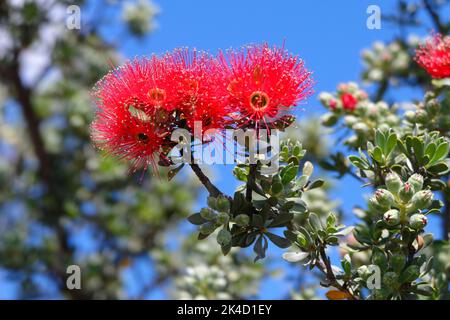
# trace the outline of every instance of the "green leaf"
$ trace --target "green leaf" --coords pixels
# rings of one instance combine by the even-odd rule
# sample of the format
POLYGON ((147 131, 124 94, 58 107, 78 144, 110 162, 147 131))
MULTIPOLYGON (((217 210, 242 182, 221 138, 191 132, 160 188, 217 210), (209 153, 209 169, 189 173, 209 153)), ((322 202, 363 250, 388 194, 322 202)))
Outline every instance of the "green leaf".
POLYGON ((436 150, 436 146, 437 147, 435 143, 431 143, 426 147, 425 152, 425 154, 429 156, 429 157, 431 160, 434 156, 436 150))
POLYGON ((371 155, 373 159, 379 163, 383 163, 383 154, 381 148, 377 146, 371 151, 371 155))
POLYGON ((294 215, 291 213, 282 213, 278 215, 277 215, 270 224, 269 227, 280 227, 284 226, 291 221, 292 221, 294 215))
POLYGON ((298 165, 294 165, 286 170, 282 176, 282 181, 283 185, 285 185, 287 184, 295 178, 298 172, 299 168, 299 166, 298 165))
POLYGON ((431 158, 430 163, 431 164, 432 164, 447 157, 447 154, 448 156, 450 146, 449 143, 445 142, 442 143, 438 145, 440 146, 437 147, 433 157, 431 158))
POLYGON ((423 144, 417 137, 413 137, 411 141, 414 152, 415 155, 417 160, 421 163, 422 163, 422 159, 424 155, 424 148, 423 144))
POLYGON ((395 148, 397 144, 397 137, 395 133, 391 133, 393 134, 390 134, 387 140, 386 147, 386 151, 385 153, 387 157, 395 148))
POLYGON ((439 175, 441 176, 449 172, 449 168, 445 162, 440 162, 438 163, 433 165, 427 168, 428 171, 437 175, 439 175))
POLYGON ((350 162, 356 167, 360 169, 365 170, 369 169, 367 163, 360 158, 356 156, 352 155, 348 157, 350 162))
POLYGON ((385 148, 386 138, 384 134, 379 130, 376 130, 375 138, 375 142, 377 146, 384 150, 385 148))
POLYGON ((264 222, 262 216, 258 214, 253 214, 252 217, 251 225, 255 226, 256 227, 260 228, 264 226, 264 222))
POLYGON ((306 252, 285 252, 284 254, 283 252, 282 258, 287 261, 293 263, 301 261, 307 258, 310 255, 306 252))
POLYGON ((308 188, 310 190, 317 188, 319 188, 323 186, 325 182, 325 181, 321 179, 317 179, 319 180, 316 180, 312 183, 311 184, 308 188))
POLYGON ((256 254, 257 255, 254 260, 256 262, 257 260, 265 258, 266 252, 268 245, 267 239, 262 235, 257 239, 257 240, 254 246, 254 251, 256 254))
POLYGON ((291 247, 291 242, 287 239, 279 236, 275 234, 268 232, 266 232, 265 235, 276 245, 281 248, 288 248, 290 245, 291 247))
POLYGON ((420 271, 419 267, 416 265, 411 265, 402 273, 399 279, 400 283, 407 283, 411 282, 415 280, 419 277, 420 271))
POLYGON ((201 213, 195 213, 191 215, 186 219, 189 221, 189 222, 195 225, 200 225, 207 222, 209 220, 204 219, 200 214, 201 213))
POLYGON ((323 227, 321 223, 320 218, 314 213, 310 213, 309 218, 309 222, 312 228, 317 231, 323 229, 323 227))

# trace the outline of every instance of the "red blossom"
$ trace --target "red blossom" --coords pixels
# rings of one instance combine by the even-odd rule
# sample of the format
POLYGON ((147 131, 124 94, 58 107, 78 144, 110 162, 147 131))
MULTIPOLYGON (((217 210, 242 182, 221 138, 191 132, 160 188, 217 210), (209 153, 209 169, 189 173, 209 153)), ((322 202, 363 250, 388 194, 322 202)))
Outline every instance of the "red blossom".
POLYGON ((416 51, 415 59, 418 64, 423 68, 434 78, 445 78, 450 77, 450 36, 443 36, 439 34, 434 34, 425 44, 419 47, 416 51))
MULTIPOLYGON (((92 126, 92 138, 97 146, 113 156, 131 161, 133 169, 155 167, 157 159, 168 163, 167 154, 175 143, 169 139, 175 129, 181 128, 193 131, 197 121, 201 122, 203 135, 208 128, 221 130, 229 126, 238 127, 244 123, 258 123, 278 115, 281 110, 287 110, 311 94, 312 83, 309 72, 305 69, 301 60, 288 54, 282 49, 270 48, 265 45, 249 47, 246 52, 231 52, 227 62, 222 54, 218 60, 208 54, 194 50, 182 49, 164 55, 130 61, 111 72, 98 82, 94 90, 98 110, 92 126)), ((209 142, 211 136, 203 138, 209 142)))
POLYGON ((343 106, 343 107, 345 110, 354 111, 358 102, 358 101, 352 94, 348 93, 344 93, 343 95, 342 93, 341 99, 343 106))
POLYGON ((167 138, 171 131, 170 126, 164 125, 158 125, 154 122, 141 116, 133 114, 122 109, 101 109, 97 114, 95 121, 91 124, 92 132, 92 138, 97 147, 118 158, 130 161, 133 170, 140 168, 146 170, 149 166, 156 167, 156 162, 158 159, 167 160, 166 156, 167 150, 164 146, 169 146, 170 142, 167 138))
POLYGON ((303 61, 297 57, 289 55, 283 48, 269 47, 268 44, 250 46, 238 51, 229 51, 227 55, 221 53, 220 58, 224 66, 229 70, 229 82, 228 89, 230 96, 230 104, 238 114, 237 118, 240 126, 267 124, 270 119, 281 116, 283 111, 288 110, 312 94, 312 84, 311 73, 305 69, 303 61))
POLYGON ((200 53, 183 49, 167 54, 163 58, 166 64, 172 66, 168 71, 167 77, 170 78, 172 86, 176 88, 177 98, 176 108, 182 115, 190 129, 194 129, 194 125, 196 121, 201 122, 203 132, 212 128, 221 130, 225 128, 226 123, 230 109, 227 104, 227 96, 225 72, 217 60, 206 53, 200 53))

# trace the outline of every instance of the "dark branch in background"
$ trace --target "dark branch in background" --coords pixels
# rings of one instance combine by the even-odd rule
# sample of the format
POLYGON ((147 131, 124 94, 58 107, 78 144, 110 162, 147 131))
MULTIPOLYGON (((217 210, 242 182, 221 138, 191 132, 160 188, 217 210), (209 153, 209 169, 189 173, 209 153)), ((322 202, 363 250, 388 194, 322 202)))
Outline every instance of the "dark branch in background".
POLYGON ((74 250, 69 244, 69 236, 63 226, 61 225, 59 217, 65 213, 65 211, 62 206, 62 199, 59 199, 58 194, 59 187, 52 172, 51 156, 45 148, 44 142, 40 130, 40 120, 34 109, 32 98, 33 93, 31 89, 24 84, 20 76, 20 67, 19 62, 20 48, 16 48, 13 53, 13 59, 4 69, 5 73, 11 81, 9 85, 16 99, 22 110, 26 122, 29 135, 33 148, 34 153, 38 160, 39 164, 38 174, 46 186, 47 190, 47 196, 54 198, 51 205, 45 207, 41 213, 44 222, 55 229, 58 245, 60 252, 60 259, 49 262, 47 266, 52 274, 56 277, 59 285, 65 293, 74 299, 91 299, 93 295, 85 290, 69 290, 66 286, 65 280, 67 276, 66 271, 66 264, 68 259, 72 259, 74 254, 74 250))
POLYGON ((441 20, 440 17, 433 6, 430 0, 423 0, 423 4, 425 8, 425 9, 430 16, 430 17, 433 22, 435 27, 441 34, 445 35, 446 33, 446 29, 441 20))

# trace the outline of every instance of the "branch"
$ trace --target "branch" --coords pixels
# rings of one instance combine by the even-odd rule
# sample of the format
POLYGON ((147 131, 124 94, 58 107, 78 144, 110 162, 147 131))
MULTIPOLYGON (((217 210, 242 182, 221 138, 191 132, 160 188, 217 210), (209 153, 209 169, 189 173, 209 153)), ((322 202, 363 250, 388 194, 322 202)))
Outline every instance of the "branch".
POLYGON ((231 200, 231 198, 219 190, 210 180, 203 172, 199 166, 195 163, 192 161, 190 165, 192 169, 200 181, 205 187, 208 191, 211 196, 214 197, 223 196, 231 200))
POLYGON ((435 26, 439 31, 441 34, 445 35, 446 31, 446 29, 442 23, 438 14, 434 8, 429 0, 423 0, 423 3, 425 8, 433 22, 435 26))
POLYGON ((320 270, 324 273, 331 286, 332 286, 343 292, 345 292, 350 300, 358 300, 358 297, 353 294, 349 289, 342 285, 340 285, 336 278, 332 269, 331 263, 329 258, 326 254, 324 245, 323 247, 322 245, 319 252, 321 258, 323 262, 323 265, 319 263, 315 263, 319 270, 320 270))
POLYGON ((247 178, 246 191, 246 199, 250 204, 252 200, 252 198, 253 184, 254 186, 257 170, 257 164, 250 164, 249 167, 249 174, 247 178))

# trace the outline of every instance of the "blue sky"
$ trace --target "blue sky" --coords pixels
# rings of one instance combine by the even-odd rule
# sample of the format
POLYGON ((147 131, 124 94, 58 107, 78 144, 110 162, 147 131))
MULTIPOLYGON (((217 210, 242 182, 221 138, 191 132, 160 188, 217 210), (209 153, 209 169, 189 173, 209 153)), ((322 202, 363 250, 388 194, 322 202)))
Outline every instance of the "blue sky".
MULTIPOLYGON (((393 39, 398 32, 383 20, 381 30, 370 30, 366 27, 367 7, 371 4, 379 5, 383 14, 391 11, 395 2, 390 0, 352 0, 342 1, 330 0, 314 1, 282 0, 278 1, 270 0, 191 0, 187 1, 173 0, 153 0, 162 9, 157 19, 158 28, 149 36, 138 40, 124 37, 124 31, 117 27, 102 28, 103 35, 118 47, 119 51, 126 57, 142 56, 169 51, 177 47, 194 47, 214 53, 219 49, 242 46, 244 44, 266 42, 281 45, 284 40, 286 49, 304 59, 308 68, 313 72, 316 83, 315 89, 316 93, 303 107, 304 111, 298 113, 300 118, 313 114, 321 114, 325 112, 317 100, 317 94, 323 91, 333 91, 339 82, 358 81, 362 66, 360 56, 361 49, 371 46, 375 40, 388 41, 393 39)), ((355 204, 364 204, 359 183, 349 177, 339 183, 333 192, 333 196, 342 199, 344 209, 349 216, 355 204)), ((261 298, 282 298, 289 291, 291 284, 283 279, 264 281, 261 298)), ((231 174, 231 166, 215 168, 217 184, 228 193, 233 193, 236 184, 231 174)), ((391 97, 401 101, 421 94, 401 91, 393 92, 391 97)), ((88 6, 81 14, 91 14, 93 10, 102 10, 102 7, 88 6)), ((280 259, 281 251, 270 247, 274 257, 280 259)), ((287 267, 287 263, 279 262, 274 267, 282 267, 294 272, 287 267)), ((165 296, 160 292, 150 297, 160 298, 165 296)), ((424 35, 424 31, 419 31, 418 35, 424 35)), ((436 230, 435 223, 430 229, 436 230)), ((113 15, 118 12, 108 12, 113 15)), ((351 218, 348 222, 356 221, 351 218)))

